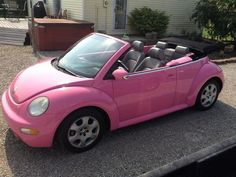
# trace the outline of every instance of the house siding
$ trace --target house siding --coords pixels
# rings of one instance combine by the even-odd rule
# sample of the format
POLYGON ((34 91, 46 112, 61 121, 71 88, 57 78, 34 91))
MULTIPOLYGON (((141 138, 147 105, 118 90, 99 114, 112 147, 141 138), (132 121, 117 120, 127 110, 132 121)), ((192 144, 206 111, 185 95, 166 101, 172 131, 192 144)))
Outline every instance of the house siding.
MULTIPOLYGON (((145 6, 149 7, 153 9, 157 9, 161 11, 165 11, 168 16, 170 16, 170 21, 167 33, 170 34, 180 35, 184 31, 189 32, 198 31, 197 26, 190 19, 194 8, 198 0, 154 0, 127 0, 127 15, 129 15, 131 11, 137 8, 141 8, 145 6)), ((107 8, 103 8, 103 0, 84 0, 84 19, 95 23, 95 30, 103 30, 110 34, 123 33, 125 31, 119 31, 113 30, 113 25, 114 27, 113 20, 114 22, 113 14, 114 8, 113 3, 116 0, 109 0, 109 4, 107 8)), ((129 33, 133 32, 130 27, 127 20, 127 29, 129 33)))
POLYGON ((104 7, 103 4, 103 0, 84 0, 85 6, 84 11, 85 17, 84 15, 84 20, 86 20, 95 23, 95 30, 102 30, 107 32, 108 33, 112 33, 111 28, 112 30, 112 10, 111 6, 112 4, 110 1, 108 7, 104 7))
MULTIPOLYGON (((199 0, 127 0, 127 15, 129 15, 131 11, 137 8, 141 8, 145 6, 155 9, 166 12, 166 14, 170 16, 170 21, 167 33, 177 35, 183 33, 183 31, 187 32, 191 32, 198 31, 197 26, 190 19, 194 8, 196 4, 199 0)), ((106 7, 103 6, 103 0, 61 0, 61 7, 63 10, 66 9, 68 10, 68 17, 72 19, 86 20, 95 23, 95 30, 102 30, 109 34, 116 34, 121 33, 121 34, 125 32, 125 30, 113 30, 114 22, 114 6, 115 0, 108 0, 108 6, 106 7)), ((56 0, 47 0, 48 2, 47 4, 48 8, 47 8, 50 12, 50 7, 53 6, 52 1, 56 0)), ((127 19, 127 33, 133 33, 127 19)))
POLYGON ((169 34, 181 34, 184 30, 187 32, 192 32, 198 30, 196 25, 190 19, 191 16, 198 0, 150 0, 146 0, 144 4, 144 0, 128 0, 128 15, 133 9, 138 8, 145 6, 149 7, 155 10, 156 9, 161 11, 165 11, 168 16, 170 16, 170 20, 169 25, 167 32, 169 34))
POLYGON ((68 18, 82 20, 84 19, 84 0, 61 0, 61 9, 65 10, 66 8, 67 10, 67 12, 68 18))
POLYGON ((95 28, 97 28, 98 22, 97 24, 98 20, 98 15, 97 17, 98 11, 97 12, 98 1, 96 0, 84 0, 84 20, 86 20, 94 23, 96 22, 95 26, 96 24, 95 28))

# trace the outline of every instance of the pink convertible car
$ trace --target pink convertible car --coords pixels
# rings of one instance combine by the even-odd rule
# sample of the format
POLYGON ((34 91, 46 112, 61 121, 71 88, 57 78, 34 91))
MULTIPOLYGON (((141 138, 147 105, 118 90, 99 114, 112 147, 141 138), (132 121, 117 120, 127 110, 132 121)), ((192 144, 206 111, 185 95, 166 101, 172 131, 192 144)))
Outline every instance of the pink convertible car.
POLYGON ((223 86, 223 74, 221 69, 210 61, 205 52, 206 47, 184 44, 184 41, 177 43, 170 40, 164 40, 153 46, 144 46, 142 42, 136 40, 131 44, 113 37, 97 33, 93 33, 78 42, 60 57, 43 61, 32 66, 18 74, 2 97, 2 106, 5 119, 15 135, 28 145, 34 147, 50 147, 56 139, 64 147, 71 151, 80 152, 92 148, 101 138, 105 132, 142 122, 185 108, 195 106, 205 111, 214 105, 223 86))

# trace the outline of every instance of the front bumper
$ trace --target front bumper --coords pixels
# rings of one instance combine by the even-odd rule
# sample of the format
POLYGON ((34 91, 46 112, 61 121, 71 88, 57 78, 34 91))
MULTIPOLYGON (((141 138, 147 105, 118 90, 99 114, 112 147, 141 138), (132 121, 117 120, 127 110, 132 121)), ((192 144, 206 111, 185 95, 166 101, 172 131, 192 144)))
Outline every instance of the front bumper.
POLYGON ((3 115, 8 125, 17 137, 23 141, 26 144, 32 147, 51 147, 53 143, 54 133, 47 128, 51 125, 48 124, 46 127, 44 124, 36 123, 34 123, 34 120, 30 121, 19 115, 17 109, 15 110, 11 107, 12 101, 7 94, 9 92, 5 92, 2 97, 2 107, 3 115), (39 131, 39 135, 30 135, 24 134, 19 130, 22 128, 26 128, 35 129, 39 131))

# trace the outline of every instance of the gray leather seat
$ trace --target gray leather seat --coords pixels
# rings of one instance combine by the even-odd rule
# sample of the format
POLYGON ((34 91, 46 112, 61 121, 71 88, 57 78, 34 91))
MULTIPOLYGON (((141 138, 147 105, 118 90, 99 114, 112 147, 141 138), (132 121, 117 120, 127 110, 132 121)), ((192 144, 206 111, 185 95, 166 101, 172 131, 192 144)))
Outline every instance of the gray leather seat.
POLYGON ((173 58, 174 60, 175 50, 176 49, 168 48, 166 49, 165 49, 164 53, 166 62, 168 62, 172 60, 173 58))
POLYGON ((164 53, 162 49, 157 48, 153 47, 155 48, 151 48, 148 52, 149 57, 146 57, 143 61, 137 68, 135 71, 151 70, 152 69, 164 66, 165 64, 165 58, 164 53))
POLYGON ((133 72, 138 65, 142 62, 145 57, 144 50, 144 44, 140 41, 134 41, 132 44, 132 48, 125 56, 123 60, 123 62, 127 67, 129 70, 129 72, 133 72))
POLYGON ((177 46, 175 50, 175 53, 173 57, 175 59, 180 58, 186 56, 189 52, 189 48, 188 47, 178 46, 177 46))
POLYGON ((158 41, 156 44, 156 47, 161 49, 164 50, 168 47, 168 44, 165 42, 158 41))

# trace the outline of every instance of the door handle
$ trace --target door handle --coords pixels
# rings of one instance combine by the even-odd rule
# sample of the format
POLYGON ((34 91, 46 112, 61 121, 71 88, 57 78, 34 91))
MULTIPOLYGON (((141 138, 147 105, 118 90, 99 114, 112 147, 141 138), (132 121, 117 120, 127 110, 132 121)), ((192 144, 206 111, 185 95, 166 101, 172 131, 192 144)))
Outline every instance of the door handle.
POLYGON ((129 78, 129 76, 127 75, 123 77, 124 80, 128 80, 129 78))
POLYGON ((173 78, 174 76, 174 74, 170 74, 169 73, 168 78, 173 78))

